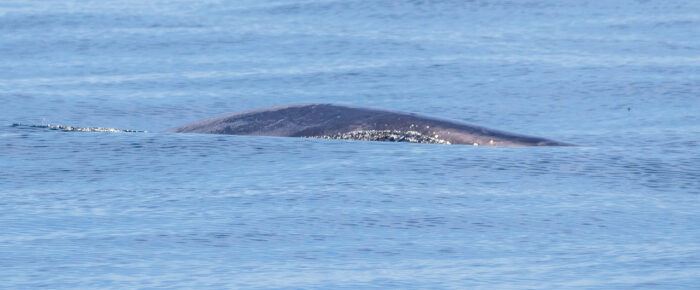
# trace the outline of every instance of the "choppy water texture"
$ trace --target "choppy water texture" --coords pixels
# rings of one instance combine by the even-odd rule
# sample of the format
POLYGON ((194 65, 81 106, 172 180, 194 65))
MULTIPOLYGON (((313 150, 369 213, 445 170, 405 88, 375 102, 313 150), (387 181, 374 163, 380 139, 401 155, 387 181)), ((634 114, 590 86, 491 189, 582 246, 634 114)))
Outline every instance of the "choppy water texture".
POLYGON ((700 1, 315 1, 36 1, 4 0, 0 6, 0 288, 280 288, 574 288, 700 288, 700 54, 700 1), (284 138, 158 133, 204 117, 281 104, 314 102, 335 103, 414 112, 582 145, 575 147, 505 148, 284 138), (46 124, 138 130, 148 132, 64 132, 46 124))

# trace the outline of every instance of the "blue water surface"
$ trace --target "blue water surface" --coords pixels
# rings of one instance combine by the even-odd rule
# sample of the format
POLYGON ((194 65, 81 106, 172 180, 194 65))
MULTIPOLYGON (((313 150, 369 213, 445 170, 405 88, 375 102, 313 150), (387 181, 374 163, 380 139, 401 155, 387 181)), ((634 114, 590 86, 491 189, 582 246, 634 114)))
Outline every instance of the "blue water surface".
POLYGON ((561 1, 526 0, 362 1, 73 0, 49 1, 7 0, 0 2, 0 289, 259 288, 513 288, 700 289, 700 2, 663 0, 561 1), (418 113, 579 144, 575 147, 484 147, 238 136, 160 133, 167 129, 206 117, 266 106, 317 102, 364 106, 418 113), (72 132, 12 124, 92 126, 148 131, 141 133, 72 132))

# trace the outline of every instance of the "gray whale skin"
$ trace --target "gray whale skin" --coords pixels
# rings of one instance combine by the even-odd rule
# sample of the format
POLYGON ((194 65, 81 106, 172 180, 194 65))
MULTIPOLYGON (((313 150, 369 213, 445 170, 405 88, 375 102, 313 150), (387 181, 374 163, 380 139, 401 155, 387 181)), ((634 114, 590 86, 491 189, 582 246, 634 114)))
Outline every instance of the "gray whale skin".
POLYGON ((230 114, 198 121, 168 130, 167 132, 267 136, 302 137, 333 139, 430 143, 507 146, 568 146, 573 145, 542 138, 510 133, 481 127, 460 122, 418 115, 417 114, 333 104, 297 104, 264 108, 230 114))

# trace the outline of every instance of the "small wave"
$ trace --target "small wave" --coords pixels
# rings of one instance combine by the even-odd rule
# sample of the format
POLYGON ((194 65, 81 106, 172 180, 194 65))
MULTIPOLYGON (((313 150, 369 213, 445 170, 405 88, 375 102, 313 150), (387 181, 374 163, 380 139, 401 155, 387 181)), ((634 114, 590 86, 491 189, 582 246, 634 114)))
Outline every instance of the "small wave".
POLYGON ((37 128, 41 128, 45 129, 67 131, 90 132, 103 132, 126 133, 146 133, 147 131, 134 130, 122 129, 109 128, 95 127, 82 127, 59 125, 48 124, 42 125, 31 125, 25 124, 15 123, 10 126, 14 127, 37 128))

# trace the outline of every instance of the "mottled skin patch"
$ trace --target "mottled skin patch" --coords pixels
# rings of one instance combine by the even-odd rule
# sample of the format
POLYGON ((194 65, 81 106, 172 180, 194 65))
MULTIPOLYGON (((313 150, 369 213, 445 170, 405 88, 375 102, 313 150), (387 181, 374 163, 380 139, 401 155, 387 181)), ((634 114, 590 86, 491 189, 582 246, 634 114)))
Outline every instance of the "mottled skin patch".
POLYGON ((425 144, 452 144, 448 141, 442 140, 438 138, 430 136, 425 136, 416 131, 408 131, 404 132, 395 130, 360 130, 343 133, 340 133, 332 135, 316 136, 305 136, 309 138, 334 139, 350 140, 369 141, 396 142, 422 143, 425 144))

